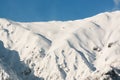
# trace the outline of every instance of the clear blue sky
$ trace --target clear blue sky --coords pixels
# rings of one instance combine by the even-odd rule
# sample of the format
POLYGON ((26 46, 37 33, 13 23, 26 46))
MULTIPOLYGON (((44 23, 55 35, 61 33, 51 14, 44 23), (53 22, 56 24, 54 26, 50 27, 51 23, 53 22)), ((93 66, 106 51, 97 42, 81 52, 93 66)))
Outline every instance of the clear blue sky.
POLYGON ((92 16, 102 12, 109 11, 113 10, 113 9, 115 6, 113 0, 0 0, 0 18, 5 18, 10 19, 16 21, 28 22, 35 21, 43 21, 60 20, 64 21, 67 20, 73 20, 80 19, 92 16))

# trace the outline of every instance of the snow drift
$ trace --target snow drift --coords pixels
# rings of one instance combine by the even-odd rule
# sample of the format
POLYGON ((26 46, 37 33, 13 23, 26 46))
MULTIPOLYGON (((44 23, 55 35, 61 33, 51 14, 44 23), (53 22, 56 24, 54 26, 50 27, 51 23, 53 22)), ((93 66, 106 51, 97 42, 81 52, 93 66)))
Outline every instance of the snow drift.
POLYGON ((120 80, 120 11, 116 11, 114 12, 108 12, 102 13, 92 17, 80 20, 68 21, 63 22, 61 21, 39 22, 24 23, 11 21, 12 20, 0 19, 0 80, 120 80))

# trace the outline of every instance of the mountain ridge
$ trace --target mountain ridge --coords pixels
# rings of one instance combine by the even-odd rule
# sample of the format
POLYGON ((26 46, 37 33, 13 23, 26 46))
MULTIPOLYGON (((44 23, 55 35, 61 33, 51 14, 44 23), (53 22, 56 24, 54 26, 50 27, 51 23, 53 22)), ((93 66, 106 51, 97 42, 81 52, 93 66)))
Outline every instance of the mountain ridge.
MULTIPOLYGON (((63 21, 65 22, 60 21, 40 22, 33 22, 29 23, 29 22, 26 23, 16 22, 9 20, 4 19, 0 19, 0 40, 2 44, 0 44, 0 53, 1 57, 0 58, 3 62, 0 63, 0 68, 3 63, 13 67, 10 68, 16 76, 16 78, 14 79, 11 79, 11 75, 5 71, 9 76, 8 77, 4 79, 1 78, 6 76, 2 75, 1 76, 0 80, 5 80, 8 78, 8 80, 16 80, 16 79, 20 80, 74 80, 106 80, 104 79, 111 80, 119 80, 120 78, 120 71, 119 73, 120 67, 120 58, 119 60, 120 54, 119 55, 120 49, 120 40, 119 42, 120 36, 119 37, 120 29, 120 23, 119 25, 120 17, 120 11, 116 11, 114 12, 108 12, 102 13, 92 17, 79 20, 69 21, 63 21), (5 51, 2 52, 2 45, 4 45, 4 47, 5 51), (10 51, 14 51, 17 53, 11 52, 10 54, 10 51), (9 53, 10 57, 6 57, 9 53), (19 62, 14 62, 14 60, 18 61, 19 62), (8 49, 8 52, 6 52, 6 49, 8 49), (11 62, 7 62, 8 59, 11 62), (3 56, 2 57, 3 54, 7 54, 3 56), (17 58, 17 54, 18 56, 20 58, 17 58), (17 68, 21 66, 22 68, 17 68), (13 56, 13 61, 12 59, 13 56), (14 67, 16 68, 11 68, 14 67)), ((1 70, 5 70, 4 68, 0 69, 1 70)))

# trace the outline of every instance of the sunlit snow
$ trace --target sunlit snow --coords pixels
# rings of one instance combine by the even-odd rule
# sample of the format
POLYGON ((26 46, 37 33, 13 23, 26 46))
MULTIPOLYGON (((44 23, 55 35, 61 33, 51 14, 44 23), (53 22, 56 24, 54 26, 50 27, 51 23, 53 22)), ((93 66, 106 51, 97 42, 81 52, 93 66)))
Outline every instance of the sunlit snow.
POLYGON ((24 23, 11 21, 11 20, 4 19, 0 18, 0 80, 120 80, 120 11, 117 11, 113 12, 108 12, 102 13, 92 17, 84 19, 71 21, 63 21, 65 22, 60 21, 38 22, 24 23))

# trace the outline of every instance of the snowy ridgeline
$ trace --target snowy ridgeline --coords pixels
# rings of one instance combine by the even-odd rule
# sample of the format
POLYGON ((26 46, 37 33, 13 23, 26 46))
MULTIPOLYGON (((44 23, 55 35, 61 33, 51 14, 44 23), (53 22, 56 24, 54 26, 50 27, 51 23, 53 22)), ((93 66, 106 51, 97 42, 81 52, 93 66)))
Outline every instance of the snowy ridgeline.
POLYGON ((69 21, 62 22, 62 21, 39 22, 25 23, 16 22, 4 19, 0 19, 0 80, 120 80, 120 11, 116 11, 114 12, 110 12, 102 13, 92 17, 81 20, 69 21))

